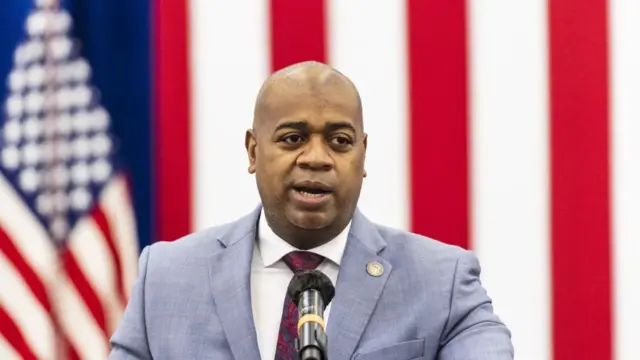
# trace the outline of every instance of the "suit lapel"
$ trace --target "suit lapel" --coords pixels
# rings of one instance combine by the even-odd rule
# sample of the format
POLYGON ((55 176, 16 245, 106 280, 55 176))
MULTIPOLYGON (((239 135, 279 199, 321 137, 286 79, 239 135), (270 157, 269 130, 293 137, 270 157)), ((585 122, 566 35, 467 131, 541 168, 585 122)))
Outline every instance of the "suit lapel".
POLYGON ((336 359, 348 359, 352 356, 381 295, 392 268, 391 263, 377 255, 385 248, 386 244, 373 225, 362 215, 357 211, 352 220, 351 229, 342 261, 336 287, 336 295, 332 303, 331 312, 328 323, 327 334, 328 338, 329 358, 336 359), (377 262, 382 265, 384 270, 380 276, 371 276, 367 270, 367 264, 377 262))
POLYGON ((250 278, 252 258, 256 232, 256 225, 260 210, 258 209, 251 214, 241 219, 230 228, 227 233, 218 239, 224 248, 212 255, 209 261, 209 278, 216 309, 235 359, 259 359, 260 357, 255 326, 252 312, 250 278))

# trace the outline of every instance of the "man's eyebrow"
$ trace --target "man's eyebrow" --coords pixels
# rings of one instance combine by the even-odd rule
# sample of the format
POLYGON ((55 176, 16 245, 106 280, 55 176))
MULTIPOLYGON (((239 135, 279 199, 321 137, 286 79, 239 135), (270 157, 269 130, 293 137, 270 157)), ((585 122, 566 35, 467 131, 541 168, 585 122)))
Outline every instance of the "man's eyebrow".
POLYGON ((284 122, 280 124, 276 127, 274 131, 278 131, 282 129, 293 129, 301 131, 304 131, 308 129, 308 125, 306 121, 290 121, 288 122, 284 122))
MULTIPOLYGON (((287 121, 289 122, 284 122, 278 125, 277 126, 274 131, 278 131, 284 129, 293 129, 301 131, 306 131, 310 128, 306 121, 287 121)), ((331 132, 336 130, 345 128, 350 130, 355 133, 357 132, 355 128, 351 123, 344 121, 338 121, 336 122, 329 122, 325 127, 325 132, 331 132)))
POLYGON ((355 133, 357 133, 356 129, 355 128, 351 123, 343 121, 340 121, 336 122, 332 122, 328 123, 326 127, 326 131, 331 132, 339 129, 343 129, 345 128, 350 130, 355 133))

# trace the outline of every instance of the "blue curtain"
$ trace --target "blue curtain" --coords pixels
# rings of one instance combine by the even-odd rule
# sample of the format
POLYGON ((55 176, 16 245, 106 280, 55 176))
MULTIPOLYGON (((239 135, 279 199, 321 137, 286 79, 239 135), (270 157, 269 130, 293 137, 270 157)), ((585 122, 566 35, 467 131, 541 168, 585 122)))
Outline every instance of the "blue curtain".
MULTIPOLYGON (((141 247, 154 240, 153 227, 153 206, 152 109, 152 94, 151 19, 150 14, 151 4, 150 0, 62 0, 61 5, 71 14, 73 21, 72 36, 81 42, 81 55, 87 59, 92 68, 92 83, 101 92, 101 102, 112 117, 112 129, 120 141, 120 155, 131 180, 133 199, 141 247)), ((18 43, 26 37, 25 22, 27 16, 34 8, 34 0, 11 0, 0 2, 0 92, 3 104, 6 97, 6 80, 13 62, 13 53, 18 43)))

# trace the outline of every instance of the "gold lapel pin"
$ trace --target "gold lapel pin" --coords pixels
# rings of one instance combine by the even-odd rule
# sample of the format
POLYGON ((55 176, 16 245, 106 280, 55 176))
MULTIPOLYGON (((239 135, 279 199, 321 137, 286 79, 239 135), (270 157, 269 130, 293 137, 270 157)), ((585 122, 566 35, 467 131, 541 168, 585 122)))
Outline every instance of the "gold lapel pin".
POLYGON ((369 275, 376 277, 380 277, 384 272, 384 268, 382 264, 377 261, 373 261, 368 263, 366 268, 369 275))

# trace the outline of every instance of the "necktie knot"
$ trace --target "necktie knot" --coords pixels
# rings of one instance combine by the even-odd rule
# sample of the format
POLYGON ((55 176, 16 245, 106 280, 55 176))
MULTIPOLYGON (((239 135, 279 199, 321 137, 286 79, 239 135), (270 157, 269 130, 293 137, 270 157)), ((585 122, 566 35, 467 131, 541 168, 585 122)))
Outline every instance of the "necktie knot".
POLYGON ((311 252, 299 251, 293 251, 283 257, 283 260, 287 265, 294 273, 299 271, 306 270, 313 270, 317 268, 324 259, 324 257, 320 255, 311 252))

